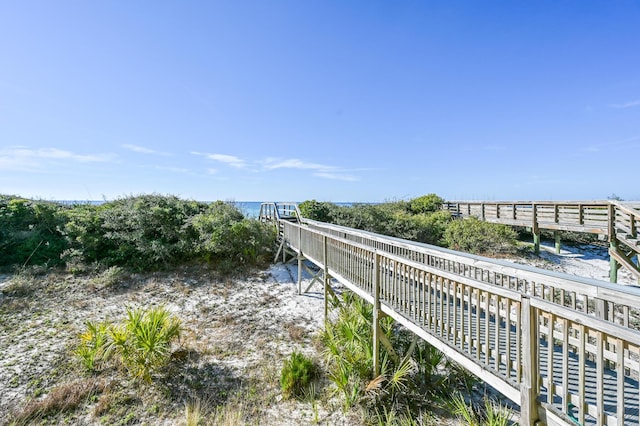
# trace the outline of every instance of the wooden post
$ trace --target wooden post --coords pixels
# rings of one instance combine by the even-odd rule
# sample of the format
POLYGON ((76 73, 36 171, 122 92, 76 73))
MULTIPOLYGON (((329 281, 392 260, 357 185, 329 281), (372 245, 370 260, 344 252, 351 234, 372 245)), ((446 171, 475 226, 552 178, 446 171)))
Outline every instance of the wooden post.
POLYGON ((380 293, 380 272, 379 265, 380 261, 379 254, 376 250, 374 253, 373 272, 374 295, 373 314, 373 353, 374 373, 374 377, 378 377, 380 373, 380 328, 379 324, 380 312, 380 303, 379 299, 380 293))
POLYGON ((522 369, 522 378, 520 386, 520 425, 534 425, 538 420, 538 404, 537 400, 539 387, 538 376, 538 348, 539 344, 537 331, 538 319, 535 310, 531 305, 529 297, 523 297, 521 303, 521 313, 522 369))
POLYGON ((298 295, 302 294, 302 280, 303 262, 304 258, 302 250, 302 226, 297 229, 299 230, 298 235, 298 295))
MULTIPOLYGON (((610 255, 610 282, 617 283, 619 264, 614 257, 610 255)), ((610 251, 614 251, 614 252, 618 250, 618 242, 615 237, 610 240, 610 251)))
POLYGON ((282 224, 279 221, 277 222, 280 228, 280 231, 282 234, 283 247, 282 254, 282 263, 285 264, 286 264, 286 246, 287 246, 285 237, 284 232, 284 225, 282 224))
POLYGON ((303 263, 304 257, 302 253, 301 248, 300 250, 297 258, 298 262, 298 295, 302 294, 302 279, 303 263))
POLYGON ((540 252, 540 231, 538 227, 537 216, 537 205, 532 203, 532 229, 534 248, 534 252, 537 256, 540 252))
MULTIPOLYGON (((610 251, 617 252, 618 248, 618 242, 616 236, 615 221, 615 217, 616 213, 614 204, 610 204, 608 207, 608 234, 610 245, 610 251)), ((610 282, 617 283, 617 278, 619 265, 615 258, 610 255, 610 282)))
POLYGON ((554 231, 555 245, 555 252, 558 254, 562 253, 561 252, 561 235, 559 231, 554 231))
POLYGON ((329 282, 328 254, 327 236, 325 235, 323 238, 323 248, 324 270, 324 318, 325 324, 328 320, 328 300, 329 294, 328 290, 329 282))

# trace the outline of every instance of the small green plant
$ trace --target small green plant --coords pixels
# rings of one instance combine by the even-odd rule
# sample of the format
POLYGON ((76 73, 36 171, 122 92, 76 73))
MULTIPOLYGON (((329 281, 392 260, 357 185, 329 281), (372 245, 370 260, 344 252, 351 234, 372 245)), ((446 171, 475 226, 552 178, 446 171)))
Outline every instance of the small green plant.
POLYGON ((301 398, 307 394, 312 381, 317 373, 317 369, 312 360, 300 352, 294 351, 289 358, 285 360, 281 373, 280 380, 280 384, 283 395, 287 399, 292 397, 301 398))
MULTIPOLYGON (((380 374, 374 378, 373 365, 373 347, 371 326, 373 319, 373 310, 371 305, 363 299, 349 292, 344 292, 337 316, 334 320, 327 322, 321 336, 321 340, 324 346, 324 354, 327 361, 328 377, 335 387, 335 392, 342 395, 345 411, 360 402, 369 402, 373 404, 392 403, 398 394, 403 393, 407 390, 416 371, 414 362, 409 360, 401 361, 395 353, 390 353, 385 346, 381 344, 380 365, 380 374)), ((393 319, 386 317, 380 320, 380 326, 387 340, 395 347, 404 347, 401 336, 393 328, 393 319)))
POLYGON ((97 323, 86 321, 86 331, 80 336, 81 342, 77 349, 73 353, 80 358, 86 370, 92 372, 96 371, 98 366, 105 358, 105 351, 108 341, 108 323, 105 322, 97 323))
POLYGON ((182 324, 163 307, 155 307, 148 310, 136 309, 127 309, 127 319, 124 325, 119 327, 111 327, 110 332, 116 354, 121 362, 134 377, 151 383, 151 374, 165 366, 169 362, 171 345, 173 341, 179 338, 182 324))
POLYGON ((90 281, 100 287, 107 288, 114 287, 122 281, 124 275, 124 271, 121 267, 115 266, 111 266, 90 281))
POLYGON ((485 398, 485 410, 486 424, 489 426, 507 426, 510 424, 512 416, 512 412, 506 407, 492 399, 485 398))
POLYGON ((461 393, 457 393, 449 402, 449 406, 453 414, 457 416, 468 426, 509 426, 512 416, 512 414, 510 410, 493 400, 486 397, 484 399, 484 407, 480 406, 475 406, 471 403, 467 403, 461 393))
POLYGON ((467 404, 462 394, 457 393, 448 403, 452 413, 463 421, 465 425, 472 426, 480 426, 479 414, 474 408, 472 404, 467 404))
POLYGON ((155 307, 147 310, 127 308, 127 320, 122 324, 95 323, 87 322, 87 330, 80 337, 81 341, 74 353, 82 362, 85 368, 93 373, 103 363, 114 357, 133 377, 151 383, 151 375, 163 367, 169 362, 172 343, 179 338, 181 330, 181 321, 172 315, 164 307, 155 307))

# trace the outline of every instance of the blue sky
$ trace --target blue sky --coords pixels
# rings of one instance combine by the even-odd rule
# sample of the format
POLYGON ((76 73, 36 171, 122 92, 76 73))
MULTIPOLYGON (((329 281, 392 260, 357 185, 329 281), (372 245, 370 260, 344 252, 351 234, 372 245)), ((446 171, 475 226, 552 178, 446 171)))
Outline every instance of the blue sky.
POLYGON ((172 194, 197 200, 271 200, 378 201, 406 199, 432 192, 451 200, 569 200, 604 199, 614 193, 627 200, 640 200, 640 1, 368 1, 0 1, 0 193, 47 199, 101 200, 142 193, 172 194))

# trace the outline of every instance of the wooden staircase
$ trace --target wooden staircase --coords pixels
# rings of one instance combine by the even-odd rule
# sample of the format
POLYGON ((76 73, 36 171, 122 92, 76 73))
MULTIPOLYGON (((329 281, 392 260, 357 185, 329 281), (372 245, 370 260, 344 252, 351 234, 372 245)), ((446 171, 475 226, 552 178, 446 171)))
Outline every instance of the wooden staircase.
POLYGON ((640 225, 640 205, 613 201, 611 211, 612 232, 610 238, 612 243, 608 254, 627 269, 640 281, 640 239, 638 233, 638 228, 640 225), (636 262, 632 261, 635 256, 636 262))

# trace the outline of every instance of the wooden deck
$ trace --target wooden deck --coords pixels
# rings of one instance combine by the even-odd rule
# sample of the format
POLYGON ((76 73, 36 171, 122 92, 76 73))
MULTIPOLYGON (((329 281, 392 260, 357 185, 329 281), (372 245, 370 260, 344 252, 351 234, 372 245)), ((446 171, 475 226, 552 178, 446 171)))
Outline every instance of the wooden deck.
MULTIPOLYGON (((640 205, 636 203, 627 203, 608 200, 606 201, 507 201, 499 202, 477 201, 449 201, 442 206, 456 217, 475 217, 485 221, 529 228, 533 231, 535 248, 539 251, 540 237, 540 230, 567 231, 596 234, 600 235, 610 243, 609 253, 612 261, 611 282, 617 282, 617 267, 624 266, 640 280, 640 236, 638 232, 640 225, 640 205)), ((555 248, 559 249, 559 239, 555 248)))
POLYGON ((299 261, 310 260, 323 271, 325 288, 333 278, 373 304, 376 318, 382 313, 388 315, 500 392, 521 407, 521 424, 544 423, 548 424, 639 425, 640 326, 636 310, 640 305, 640 289, 546 271, 337 226, 302 219, 294 212, 295 220, 278 219, 277 214, 265 215, 262 220, 273 220, 280 231, 282 246, 296 253, 299 261))

